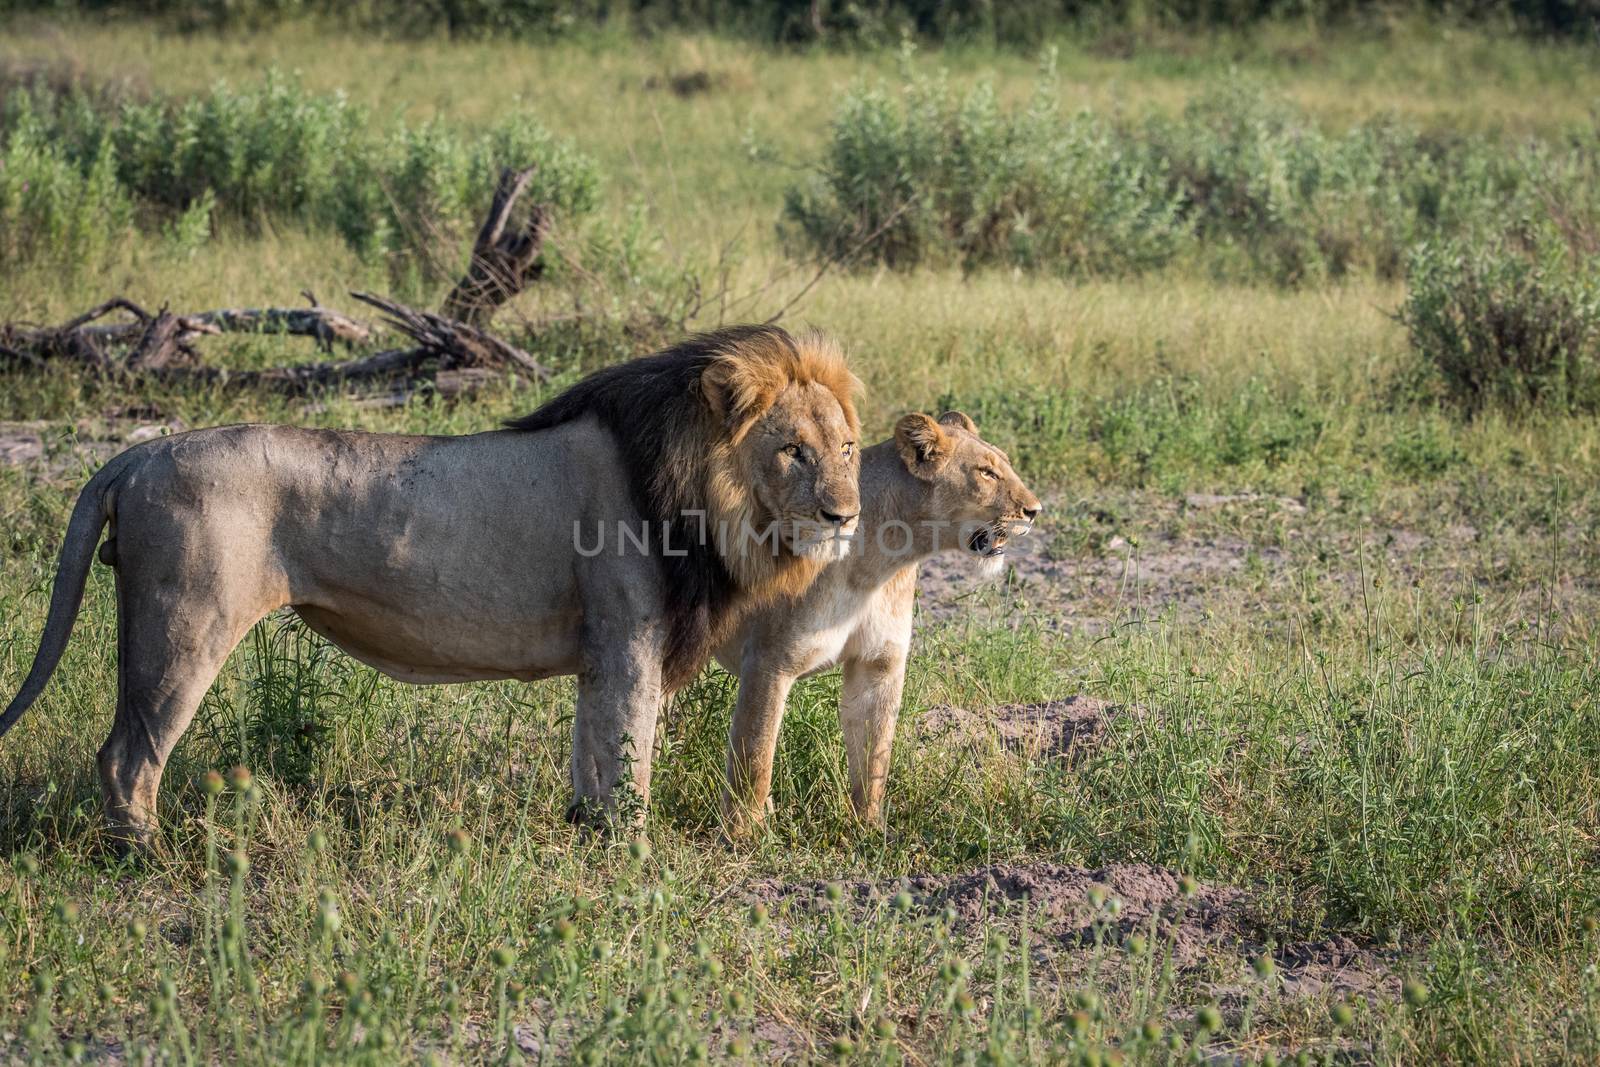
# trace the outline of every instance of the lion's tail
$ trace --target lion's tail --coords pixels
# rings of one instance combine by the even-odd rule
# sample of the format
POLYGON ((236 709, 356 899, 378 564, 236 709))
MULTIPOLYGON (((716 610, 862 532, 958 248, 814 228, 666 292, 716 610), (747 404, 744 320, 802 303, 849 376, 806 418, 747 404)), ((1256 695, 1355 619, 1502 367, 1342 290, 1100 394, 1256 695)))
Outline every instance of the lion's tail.
POLYGON ((73 510, 61 550, 46 623, 36 655, 19 692, 0 717, 0 737, 4 736, 36 700, 48 682, 60 660, 77 617, 100 532, 110 518, 107 495, 126 465, 124 453, 111 461, 91 479, 80 494, 73 510))

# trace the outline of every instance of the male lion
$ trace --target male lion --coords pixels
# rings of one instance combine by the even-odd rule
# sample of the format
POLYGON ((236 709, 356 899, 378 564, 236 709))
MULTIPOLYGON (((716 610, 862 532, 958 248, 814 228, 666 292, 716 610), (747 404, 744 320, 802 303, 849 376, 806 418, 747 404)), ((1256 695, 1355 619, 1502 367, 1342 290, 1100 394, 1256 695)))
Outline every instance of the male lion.
POLYGON ((420 684, 575 674, 579 677, 572 764, 575 815, 597 817, 613 809, 625 766, 640 800, 647 800, 653 736, 662 697, 696 674, 740 611, 772 595, 801 592, 828 560, 826 533, 851 530, 859 506, 853 378, 836 348, 819 336, 794 337, 774 326, 746 326, 695 337, 661 353, 599 371, 504 430, 461 437, 399 436, 250 425, 201 430, 140 444, 109 461, 81 493, 68 526, 41 646, 19 694, 0 718, 2 736, 40 694, 58 661, 76 616, 100 529, 111 525, 98 557, 117 571, 119 686, 114 724, 98 758, 108 817, 120 838, 143 843, 154 829, 157 786, 165 763, 230 651, 256 621, 284 605, 353 657, 399 679, 420 684))
POLYGON ((845 559, 828 567, 799 598, 751 613, 717 652, 718 661, 740 681, 730 730, 724 812, 729 835, 747 834, 766 815, 776 743, 789 689, 798 678, 843 664, 843 684, 839 708, 848 761, 852 807, 862 821, 879 822, 911 635, 913 601, 919 561, 945 549, 961 549, 982 559, 985 570, 999 571, 1011 535, 1026 535, 1041 509, 1040 502, 1015 474, 1005 453, 984 441, 969 417, 953 410, 935 418, 911 413, 899 420, 893 438, 863 451, 860 479, 862 510, 853 548, 845 559))

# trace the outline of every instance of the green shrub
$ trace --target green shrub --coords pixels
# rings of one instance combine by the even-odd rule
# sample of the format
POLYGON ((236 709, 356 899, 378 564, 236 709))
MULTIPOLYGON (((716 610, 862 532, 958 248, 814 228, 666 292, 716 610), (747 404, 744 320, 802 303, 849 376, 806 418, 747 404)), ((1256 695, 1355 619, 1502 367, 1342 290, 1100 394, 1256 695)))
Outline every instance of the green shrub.
POLYGON ((1600 141, 1585 135, 1563 143, 1510 144, 1497 137, 1433 136, 1385 119, 1329 133, 1291 105, 1248 85, 1232 84, 1198 98, 1178 117, 1156 117, 1137 123, 1059 110, 1057 91, 1046 76, 1029 107, 1007 111, 985 85, 958 99, 941 80, 914 80, 897 96, 882 88, 857 88, 844 96, 818 174, 788 191, 783 224, 792 244, 822 255, 903 268, 941 262, 1050 270, 1073 276, 1147 271, 1181 258, 1225 279, 1290 285, 1319 284, 1355 273, 1398 278, 1418 242, 1489 233, 1510 217, 1564 228, 1600 250, 1600 141))
POLYGON ((1432 138, 1388 120, 1365 123, 1338 134, 1325 132, 1296 108, 1251 86, 1233 83, 1197 98, 1178 119, 1153 119, 1136 133, 1165 164, 1173 187, 1194 227, 1207 262, 1217 273, 1290 285, 1322 282, 1359 271, 1389 278, 1402 272, 1409 248, 1417 241, 1440 231, 1456 233, 1502 205, 1503 197, 1516 191, 1525 172, 1500 145, 1478 140, 1432 138))
POLYGON ((1421 246, 1411 258, 1408 296, 1400 314, 1415 352, 1434 370, 1448 398, 1472 413, 1497 404, 1516 409, 1536 407, 1592 411, 1600 407, 1600 286, 1591 267, 1575 261, 1563 250, 1530 252, 1505 239, 1484 245, 1443 242, 1421 246))
POLYGON ((526 201, 549 204, 565 221, 589 212, 595 201, 599 181, 593 162, 553 136, 528 115, 516 111, 480 136, 467 136, 443 124, 375 126, 370 115, 338 94, 316 95, 274 70, 259 85, 237 89, 222 84, 193 99, 114 103, 78 92, 17 91, 0 103, 0 130, 23 139, 7 158, 31 145, 47 146, 53 169, 39 176, 52 198, 65 201, 83 182, 143 207, 142 215, 193 242, 212 213, 252 226, 269 218, 335 230, 367 258, 386 261, 396 273, 454 271, 464 242, 464 227, 483 212, 501 166, 538 164, 526 201), (434 263, 440 247, 448 248, 448 263, 434 263))
POLYGON ((465 141, 450 125, 436 121, 417 127, 397 126, 363 158, 348 161, 341 172, 335 202, 328 205, 333 223, 351 245, 369 258, 386 258, 393 272, 417 270, 426 275, 451 274, 459 267, 455 257, 467 248, 468 228, 483 215, 502 166, 538 164, 523 201, 548 205, 566 222, 590 213, 598 195, 598 173, 592 160, 578 152, 570 142, 556 138, 529 116, 514 112, 482 135, 465 141), (440 249, 447 250, 447 263, 436 262, 440 249))
POLYGON ((941 79, 912 82, 899 105, 882 89, 857 89, 847 95, 832 125, 832 140, 818 177, 787 194, 784 218, 792 240, 833 258, 852 254, 897 268, 951 261, 968 268, 994 264, 1051 269, 1070 274, 1116 274, 1159 266, 1168 261, 1188 236, 1158 160, 1122 141, 1114 127, 1086 112, 1063 116, 1051 80, 1046 78, 1028 108, 1007 114, 987 85, 958 98, 941 79))
POLYGON ((5 133, 0 161, 0 268, 40 261, 67 272, 100 257, 125 238, 133 216, 132 202, 118 182, 109 156, 102 155, 83 169, 64 156, 38 126, 20 126, 5 133))

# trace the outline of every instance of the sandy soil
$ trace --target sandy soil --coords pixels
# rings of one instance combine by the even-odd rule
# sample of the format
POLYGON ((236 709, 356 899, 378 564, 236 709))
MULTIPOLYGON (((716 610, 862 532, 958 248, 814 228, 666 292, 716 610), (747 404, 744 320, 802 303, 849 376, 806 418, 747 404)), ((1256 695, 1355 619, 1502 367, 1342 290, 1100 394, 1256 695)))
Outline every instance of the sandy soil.
POLYGON ((1036 704, 1009 704, 977 711, 946 705, 935 705, 919 714, 915 727, 925 740, 955 740, 978 749, 991 742, 1004 750, 1030 758, 1066 758, 1069 762, 1088 751, 1102 734, 1109 718, 1126 712, 1122 706, 1096 697, 1076 696, 1036 704))
MULTIPOLYGON (((1396 998, 1400 988, 1399 953, 1338 936, 1310 941, 1273 935, 1256 894, 1246 888, 1197 882, 1187 896, 1179 872, 1147 864, 1118 864, 1097 868, 1032 863, 990 865, 950 875, 917 875, 891 881, 841 881, 846 906, 863 916, 881 910, 902 889, 912 897, 914 916, 951 915, 958 933, 978 935, 992 923, 1005 922, 1026 930, 1035 953, 1037 979, 1071 985, 1095 966, 1101 979, 1127 981, 1138 960, 1126 951, 1129 939, 1141 935, 1157 961, 1169 956, 1174 968, 1228 1008, 1251 994, 1317 998, 1372 993, 1396 998), (1263 982, 1252 968, 1262 955, 1274 960, 1275 972, 1263 982)), ((786 883, 768 878, 751 884, 750 894, 776 908, 787 905, 810 911, 826 910, 826 882, 786 883)))

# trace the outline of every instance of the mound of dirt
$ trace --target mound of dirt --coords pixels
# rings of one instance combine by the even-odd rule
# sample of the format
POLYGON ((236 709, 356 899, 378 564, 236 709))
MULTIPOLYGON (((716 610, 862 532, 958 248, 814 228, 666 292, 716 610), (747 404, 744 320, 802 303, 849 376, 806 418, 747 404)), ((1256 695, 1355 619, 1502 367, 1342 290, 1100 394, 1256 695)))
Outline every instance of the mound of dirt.
POLYGON ((917 730, 927 740, 953 740, 975 746, 992 739, 1003 749, 1031 758, 1075 758, 1083 754, 1101 736, 1109 719, 1126 711, 1120 704, 1089 696, 1075 696, 1041 703, 1004 705, 975 711, 950 705, 932 705, 917 720, 917 730))
MULTIPOLYGON (((1116 949, 1136 934, 1145 937, 1154 951, 1170 955, 1175 968, 1221 979, 1212 991, 1225 999, 1244 993, 1244 977, 1254 958, 1269 952, 1276 962, 1282 991, 1294 995, 1364 992, 1397 993, 1399 983, 1390 955, 1342 936, 1312 941, 1273 937, 1249 890, 1195 881, 1186 895, 1184 880, 1173 870, 1148 864, 1116 864, 1096 869, 1038 863, 1022 865, 996 864, 952 876, 920 875, 882 882, 858 881, 840 883, 848 906, 861 915, 875 912, 901 890, 911 894, 914 911, 924 915, 951 912, 956 929, 974 932, 997 920, 1024 924, 1031 940, 1066 971, 1076 970, 1071 956, 1084 957, 1097 945, 1116 949)), ((806 910, 826 910, 826 882, 785 883, 767 879, 751 886, 752 894, 774 905, 787 901, 806 910)))

